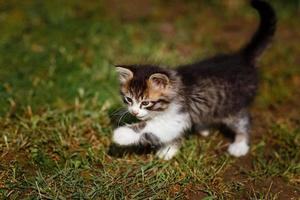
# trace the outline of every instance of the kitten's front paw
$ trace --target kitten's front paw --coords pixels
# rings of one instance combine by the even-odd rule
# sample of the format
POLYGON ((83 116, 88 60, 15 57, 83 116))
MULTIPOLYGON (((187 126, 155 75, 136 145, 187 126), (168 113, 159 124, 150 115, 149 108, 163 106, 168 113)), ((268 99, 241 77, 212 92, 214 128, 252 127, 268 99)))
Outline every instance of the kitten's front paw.
POLYGON ((231 144, 230 145, 228 149, 229 154, 234 155, 232 156, 238 157, 243 156, 247 154, 249 150, 249 145, 244 141, 240 142, 236 142, 231 144))
POLYGON ((156 154, 159 158, 165 160, 169 160, 173 158, 176 154, 177 153, 179 148, 175 145, 170 145, 163 147, 158 150, 156 154))
POLYGON ((113 141, 118 144, 123 146, 130 145, 137 143, 138 143, 140 136, 140 135, 134 132, 131 128, 124 126, 122 127, 120 127, 114 130, 113 137, 113 141))

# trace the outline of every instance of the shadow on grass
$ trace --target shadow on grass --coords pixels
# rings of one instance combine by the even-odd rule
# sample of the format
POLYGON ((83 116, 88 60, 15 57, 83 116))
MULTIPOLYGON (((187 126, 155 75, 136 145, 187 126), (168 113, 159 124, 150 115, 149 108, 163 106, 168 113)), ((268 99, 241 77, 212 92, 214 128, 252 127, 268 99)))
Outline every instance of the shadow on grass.
POLYGON ((126 155, 136 154, 137 155, 151 154, 155 152, 157 149, 157 147, 147 146, 134 146, 122 147, 118 145, 114 144, 111 144, 108 150, 108 155, 112 156, 113 157, 120 158, 125 156, 126 155))

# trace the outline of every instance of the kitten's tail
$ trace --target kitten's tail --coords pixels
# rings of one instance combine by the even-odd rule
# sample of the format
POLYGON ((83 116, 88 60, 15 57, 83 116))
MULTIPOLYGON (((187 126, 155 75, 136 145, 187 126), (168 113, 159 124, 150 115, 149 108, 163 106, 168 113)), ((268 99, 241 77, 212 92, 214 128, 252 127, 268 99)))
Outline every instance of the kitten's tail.
POLYGON ((255 62, 256 60, 259 56, 265 49, 271 40, 275 32, 276 28, 276 21, 277 21, 275 12, 271 6, 270 4, 265 1, 261 0, 251 0, 251 4, 253 8, 255 8, 258 12, 260 16, 260 23, 258 28, 254 35, 252 37, 249 43, 244 46, 241 50, 242 55, 250 62, 255 62))

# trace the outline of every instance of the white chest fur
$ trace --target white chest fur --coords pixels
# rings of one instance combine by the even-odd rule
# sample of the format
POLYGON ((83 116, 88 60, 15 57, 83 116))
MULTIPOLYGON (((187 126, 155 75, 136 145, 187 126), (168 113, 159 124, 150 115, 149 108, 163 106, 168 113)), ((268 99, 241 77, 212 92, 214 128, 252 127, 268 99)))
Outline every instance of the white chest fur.
POLYGON ((180 112, 180 107, 176 104, 171 103, 168 109, 146 122, 146 126, 142 130, 142 131, 138 133, 133 130, 129 127, 125 126, 117 128, 114 132, 113 137, 113 141, 121 145, 129 145, 134 144, 139 142, 140 138, 143 133, 150 133, 154 135, 163 143, 167 143, 172 141, 178 138, 183 134, 185 130, 189 128, 191 124, 189 116, 187 113, 180 112))
POLYGON ((146 126, 143 131, 144 132, 148 132, 153 134, 159 138, 163 143, 172 141, 182 135, 183 132, 190 127, 191 124, 190 119, 188 114, 180 111, 180 107, 176 104, 175 103, 171 103, 168 109, 159 115, 158 115, 154 118, 148 121, 146 126))

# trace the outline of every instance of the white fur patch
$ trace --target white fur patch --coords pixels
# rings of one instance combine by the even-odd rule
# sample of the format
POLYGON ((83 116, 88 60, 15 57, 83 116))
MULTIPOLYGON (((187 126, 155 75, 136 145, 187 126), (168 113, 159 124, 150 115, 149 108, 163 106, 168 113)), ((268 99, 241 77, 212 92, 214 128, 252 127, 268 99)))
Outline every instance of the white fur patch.
MULTIPOLYGON (((154 117, 150 120, 146 122, 146 126, 142 130, 140 133, 136 133, 135 131, 130 128, 125 126, 115 129, 113 135, 113 141, 120 145, 131 145, 139 143, 140 138, 143 133, 150 133, 157 137, 163 143, 167 143, 172 141, 178 138, 182 135, 184 131, 190 127, 191 122, 188 113, 183 113, 179 111, 180 107, 174 103, 171 103, 165 111, 154 117)), ((166 157, 172 157, 169 155, 175 155, 175 147, 172 147, 168 156, 166 157)))
POLYGON ((156 154, 160 159, 169 160, 175 156, 179 149, 180 148, 176 145, 171 144, 173 145, 168 145, 158 150, 156 154))
POLYGON ((140 138, 140 134, 135 132, 130 128, 125 126, 121 127, 120 127, 114 130, 113 136, 113 140, 116 144, 127 146, 125 145, 130 145, 134 144, 138 142, 140 138))
POLYGON ((228 149, 228 152, 232 155, 236 157, 238 157, 243 156, 247 154, 249 150, 249 146, 246 142, 246 141, 242 140, 244 141, 236 142, 235 142, 231 144, 230 145, 228 149))
POLYGON ((238 124, 236 124, 237 127, 239 131, 243 133, 247 133, 247 127, 249 123, 249 119, 246 117, 247 118, 243 118, 239 120, 238 124))
POLYGON ((191 123, 190 120, 189 115, 186 113, 182 113, 179 111, 180 107, 178 105, 171 103, 168 108, 167 110, 148 121, 144 129, 143 128, 143 132, 148 132, 153 134, 160 139, 161 142, 166 143, 171 141, 181 136, 184 131, 189 128, 191 123))
POLYGON ((201 136, 205 137, 209 136, 210 132, 209 130, 203 130, 201 131, 200 132, 201 136))

